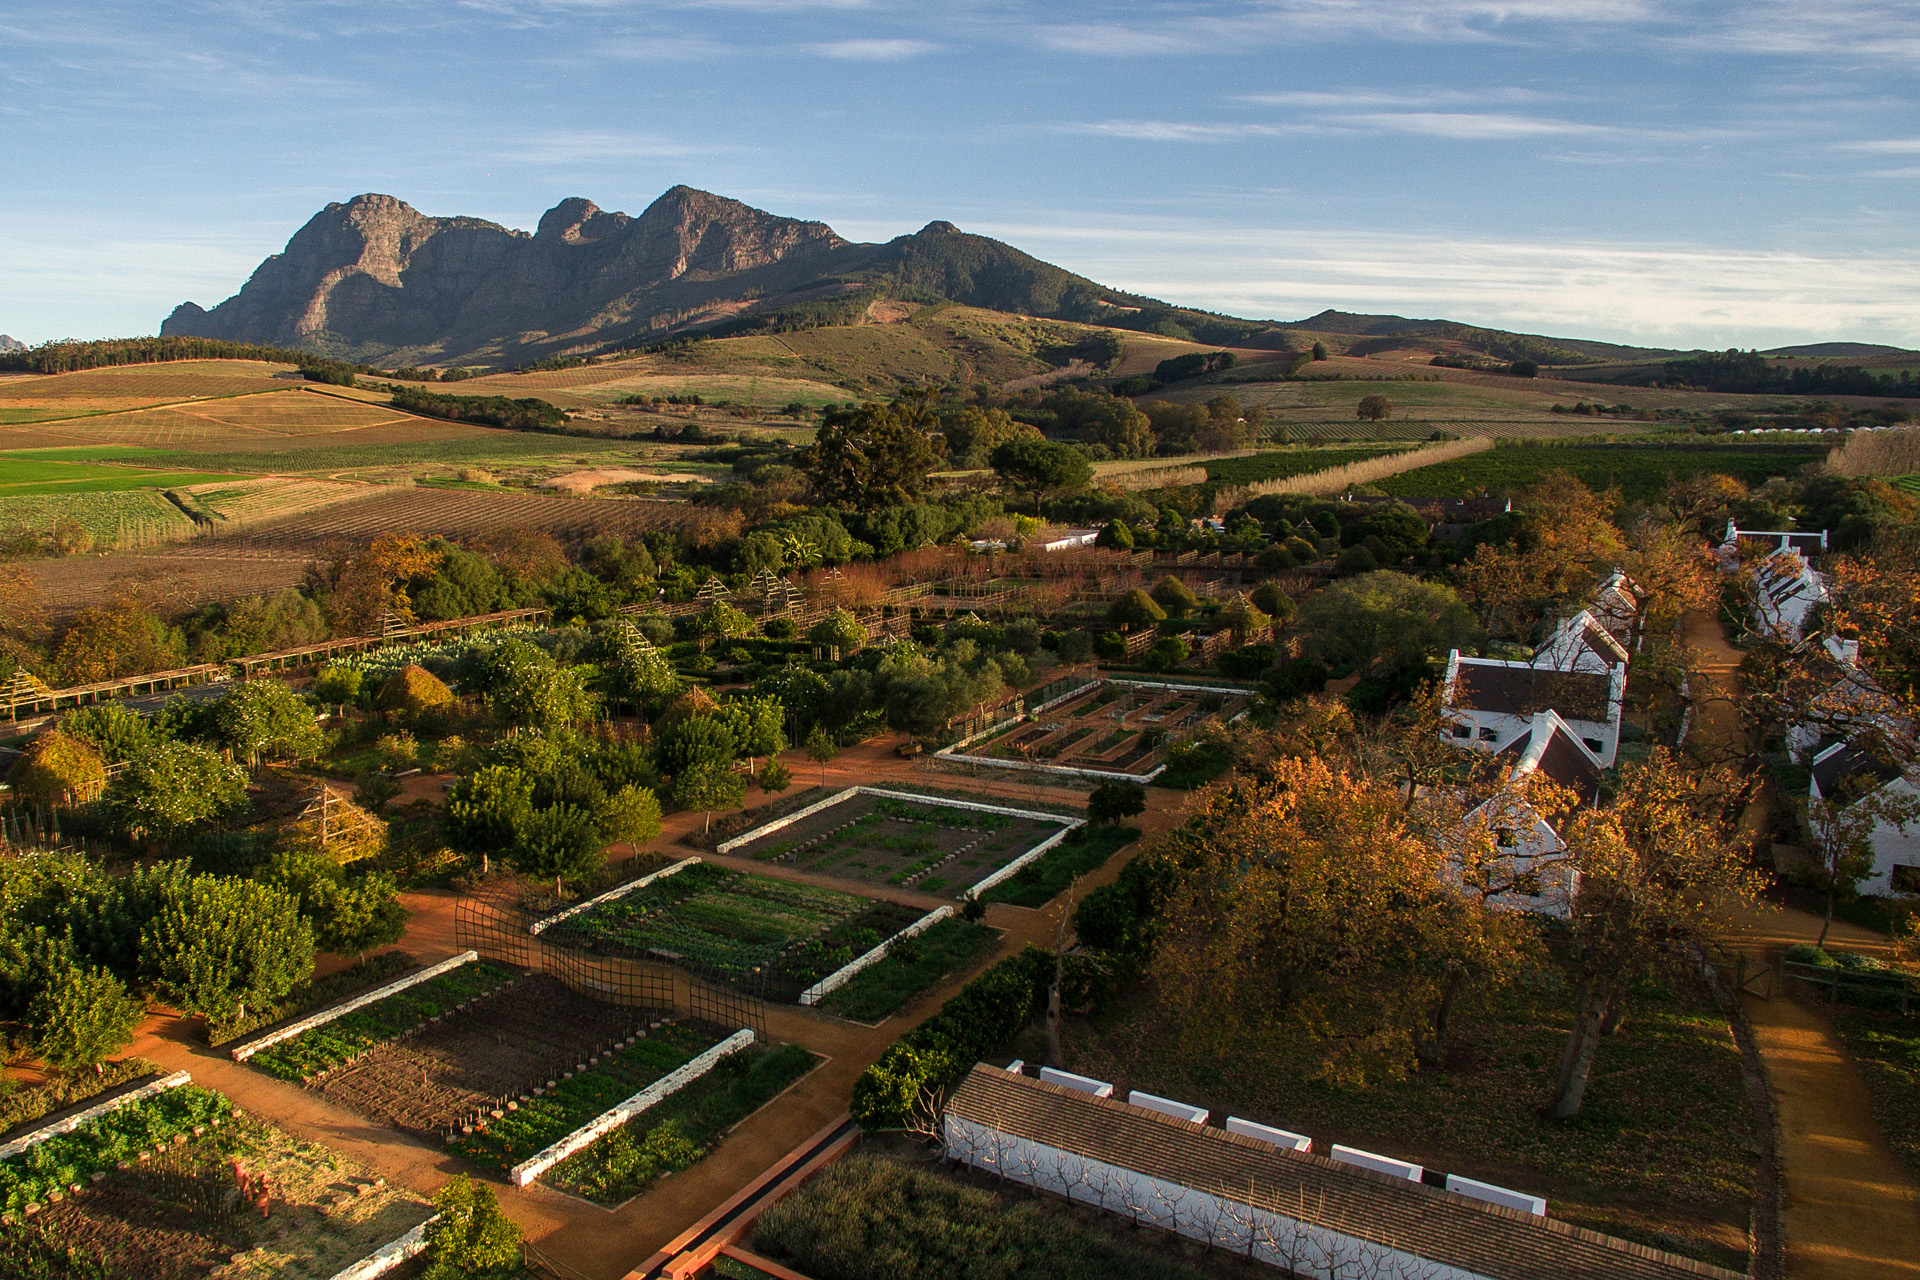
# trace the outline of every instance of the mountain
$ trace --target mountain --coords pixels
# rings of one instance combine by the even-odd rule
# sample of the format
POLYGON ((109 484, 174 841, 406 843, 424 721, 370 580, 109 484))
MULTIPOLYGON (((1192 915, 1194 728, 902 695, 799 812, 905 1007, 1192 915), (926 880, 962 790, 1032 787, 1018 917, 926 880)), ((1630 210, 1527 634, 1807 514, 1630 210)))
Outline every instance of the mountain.
POLYGON ((1346 347, 1348 354, 1363 355, 1395 345, 1397 341, 1414 340, 1406 345, 1440 345, 1509 360, 1530 359, 1539 363, 1575 365, 1603 361, 1640 360, 1681 355, 1676 351, 1488 329, 1445 320, 1425 320, 1327 310, 1289 326, 1296 329, 1321 334, 1347 335, 1357 340, 1346 347))
POLYGON ((930 302, 944 299, 997 310, 1072 320, 1128 313, 1153 301, 1120 293, 942 221, 884 244, 850 243, 823 223, 782 217, 706 192, 677 185, 635 218, 571 197, 547 212, 532 235, 473 217, 428 217, 392 196, 369 194, 326 206, 257 269, 239 293, 209 310, 183 302, 162 325, 162 335, 198 336, 310 349, 365 360, 512 364, 555 355, 615 349, 698 329, 854 321, 878 295, 930 302))
POLYGON ((1851 342, 1828 342, 1770 349, 1761 353, 1767 355, 1823 359, 1857 359, 1887 356, 1911 356, 1918 353, 1902 348, 1879 344, 1851 342))
POLYGON ((4 334, 0 334, 0 352, 11 351, 23 351, 29 349, 27 344, 4 334))

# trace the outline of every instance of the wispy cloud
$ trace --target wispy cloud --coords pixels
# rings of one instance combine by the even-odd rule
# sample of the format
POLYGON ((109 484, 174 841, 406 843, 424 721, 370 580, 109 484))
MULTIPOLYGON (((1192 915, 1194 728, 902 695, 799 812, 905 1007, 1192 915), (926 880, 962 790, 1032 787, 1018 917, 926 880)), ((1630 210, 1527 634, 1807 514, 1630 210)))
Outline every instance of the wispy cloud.
POLYGON ((1101 122, 1079 123, 1062 126, 1063 132, 1145 141, 1195 143, 1221 143, 1253 138, 1266 138, 1312 131, 1310 127, 1252 123, 1211 123, 1153 120, 1111 120, 1101 122))
POLYGON ((1500 113, 1446 112, 1376 112, 1351 114, 1334 117, 1340 123, 1379 132, 1393 132, 1460 140, 1488 140, 1527 137, 1613 134, 1620 131, 1610 126, 1549 118, 1500 113))
POLYGON ((805 44, 799 47, 804 51, 831 58, 847 60, 885 62, 906 60, 936 51, 940 46, 930 42, 915 39, 893 38, 857 38, 826 42, 805 44))
POLYGON ((1840 150, 1878 154, 1920 154, 1920 138, 1887 139, 1865 140, 1840 144, 1840 150))

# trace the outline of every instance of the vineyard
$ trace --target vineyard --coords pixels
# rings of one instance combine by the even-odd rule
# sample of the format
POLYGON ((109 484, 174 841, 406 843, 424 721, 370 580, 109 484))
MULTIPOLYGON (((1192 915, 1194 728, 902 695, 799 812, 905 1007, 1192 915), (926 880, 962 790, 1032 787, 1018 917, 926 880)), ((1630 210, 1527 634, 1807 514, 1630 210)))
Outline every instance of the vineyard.
POLYGON ((149 488, 61 495, 17 496, 0 487, 0 528, 20 526, 36 533, 46 533, 62 520, 77 520, 93 538, 97 546, 123 550, 166 543, 190 536, 195 528, 192 521, 162 494, 149 488))
POLYGON ((1681 479, 1704 474, 1723 474, 1754 487, 1773 477, 1796 476, 1804 466, 1823 460, 1827 451, 1824 445, 1640 444, 1600 444, 1506 445, 1490 451, 1429 466, 1379 481, 1379 488, 1392 495, 1411 498, 1466 496, 1483 490, 1495 496, 1509 496, 1558 472, 1568 473, 1594 489, 1617 488, 1626 501, 1646 501, 1656 497, 1670 478, 1681 479))
POLYGON ((70 373, 0 379, 0 405, 42 407, 74 413, 94 412, 104 409, 126 409, 166 402, 252 393, 286 387, 293 366, 240 360, 215 360, 101 368, 70 373))
POLYGON ((1353 448, 1349 449, 1282 449, 1262 450, 1253 456, 1218 459, 1204 464, 1208 480, 1236 484, 1245 484, 1309 474, 1378 455, 1385 450, 1378 448, 1353 448))

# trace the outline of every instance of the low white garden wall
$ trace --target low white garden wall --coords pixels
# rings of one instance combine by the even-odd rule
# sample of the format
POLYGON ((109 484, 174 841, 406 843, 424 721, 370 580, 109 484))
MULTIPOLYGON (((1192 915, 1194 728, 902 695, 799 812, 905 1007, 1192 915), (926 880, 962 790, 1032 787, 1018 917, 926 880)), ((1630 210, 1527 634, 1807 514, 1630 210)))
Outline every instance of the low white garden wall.
POLYGON ((750 1029, 742 1029, 544 1150, 509 1170, 509 1179, 515 1186, 525 1186, 553 1166, 710 1071, 721 1059, 752 1044, 756 1034, 750 1029))
POLYGON ((954 914, 952 907, 942 906, 922 917, 862 955, 802 992, 798 1002, 802 1005, 811 1006, 830 993, 842 986, 856 974, 885 958, 892 946, 902 939, 916 936, 954 914))
POLYGON ((414 1228, 359 1261, 336 1273, 330 1280, 371 1280, 392 1270, 424 1251, 427 1245, 426 1234, 428 1227, 441 1216, 436 1213, 414 1228))
POLYGON ((0 1159, 7 1159, 55 1136, 73 1131, 90 1121, 149 1097, 191 1083, 191 1074, 185 1071, 178 1071, 111 1099, 43 1126, 0 1146, 0 1159))
POLYGON ((241 1063, 263 1049, 339 1018, 355 1010, 479 959, 477 951, 469 950, 413 974, 336 1004, 232 1049, 229 1054, 234 1061, 241 1063))
POLYGON ((584 902, 576 904, 535 922, 529 926, 529 934, 538 935, 551 926, 603 903, 617 899, 662 879, 678 873, 702 861, 697 855, 687 858, 608 891, 584 902))
POLYGON ((1071 820, 1062 830, 1021 855, 969 888, 965 896, 971 899, 1007 880, 1059 844, 1074 830, 1084 825, 1084 820, 1071 820))
POLYGON ((865 789, 857 786, 841 791, 785 816, 775 819, 742 835, 720 843, 714 851, 724 854, 755 840, 782 829, 814 814, 836 805, 861 793, 865 789))

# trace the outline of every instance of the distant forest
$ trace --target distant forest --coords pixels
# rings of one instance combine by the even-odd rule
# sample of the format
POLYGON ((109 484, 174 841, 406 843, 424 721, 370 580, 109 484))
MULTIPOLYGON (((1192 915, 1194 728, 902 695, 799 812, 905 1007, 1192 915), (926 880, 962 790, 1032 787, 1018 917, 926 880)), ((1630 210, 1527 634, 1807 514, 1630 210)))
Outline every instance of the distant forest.
POLYGON ((1730 350, 1664 363, 1663 372, 1652 376, 1659 384, 1726 393, 1766 393, 1804 395, 1846 395, 1920 398, 1920 385, 1906 369, 1897 375, 1873 373, 1859 366, 1820 365, 1809 367, 1782 367, 1781 363, 1754 352, 1730 350))
POLYGON ((556 431, 564 427, 567 419, 563 410, 539 398, 482 397, 441 394, 407 387, 393 387, 392 406, 407 412, 449 420, 517 430, 556 431))
POLYGON ((104 367, 192 360, 227 359, 252 360, 299 365, 312 359, 309 353, 261 345, 193 337, 144 337, 90 341, 51 342, 20 351, 0 353, 0 371, 54 374, 104 367))

